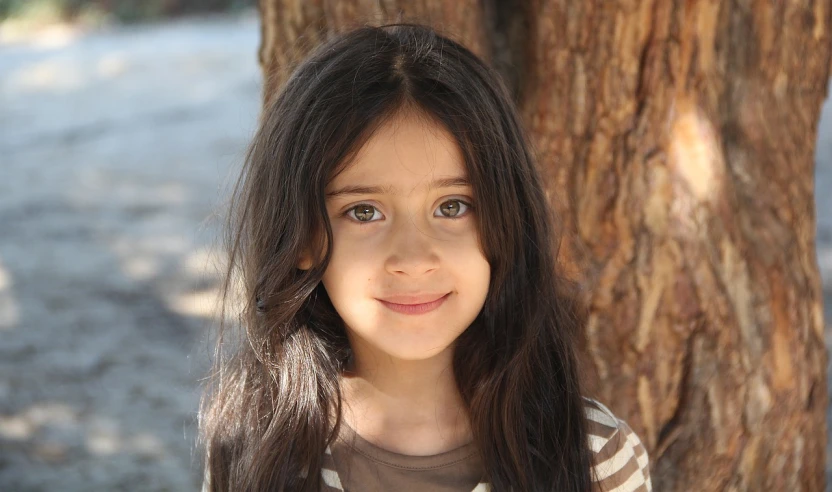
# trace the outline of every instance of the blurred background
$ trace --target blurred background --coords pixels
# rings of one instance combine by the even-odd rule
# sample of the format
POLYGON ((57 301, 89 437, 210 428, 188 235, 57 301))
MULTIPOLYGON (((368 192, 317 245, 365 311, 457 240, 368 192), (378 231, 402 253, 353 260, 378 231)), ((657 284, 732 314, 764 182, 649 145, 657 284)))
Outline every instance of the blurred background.
POLYGON ((208 333, 218 275, 212 257, 218 222, 214 216, 229 180, 229 171, 239 165, 255 124, 260 100, 260 73, 257 65, 258 21, 250 2, 230 1, 0 1, 0 136, 0 491, 141 491, 197 490, 200 465, 193 452, 200 379, 207 368, 208 333))
MULTIPOLYGON (((217 214, 255 125, 260 103, 260 73, 257 63, 259 24, 252 0, 0 0, 0 457, 0 490, 24 491, 151 490, 194 490, 200 484, 200 465, 194 451, 199 382, 205 371, 217 281, 217 214)), ((823 278, 827 327, 832 318, 832 105, 827 101, 821 121, 816 156, 817 254, 823 278)))

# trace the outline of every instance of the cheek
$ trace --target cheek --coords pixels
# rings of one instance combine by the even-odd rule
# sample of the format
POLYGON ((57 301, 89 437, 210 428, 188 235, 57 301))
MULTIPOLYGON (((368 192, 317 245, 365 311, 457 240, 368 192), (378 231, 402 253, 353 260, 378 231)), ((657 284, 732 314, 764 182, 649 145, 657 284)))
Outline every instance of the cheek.
POLYGON ((332 255, 322 280, 323 284, 334 303, 345 297, 356 298, 362 294, 370 291, 369 285, 373 278, 374 272, 377 268, 378 256, 374 249, 359 241, 351 241, 347 238, 342 237, 334 240, 332 255))
POLYGON ((476 266, 479 268, 483 268, 483 262, 487 266, 488 264, 477 237, 474 233, 462 234, 449 238, 442 247, 442 256, 452 265, 461 265, 476 266))
POLYGON ((484 300, 489 288, 491 271, 489 263, 480 252, 475 254, 471 254, 464 258, 460 258, 457 263, 455 268, 460 284, 460 291, 464 292, 474 300, 480 302, 484 300))
POLYGON ((491 269, 490 265, 482 250, 481 246, 475 234, 473 234, 465 238, 464 246, 457 249, 454 254, 455 256, 450 260, 452 265, 456 265, 455 270, 459 273, 458 278, 465 283, 469 291, 483 299, 488 291, 490 281, 491 269))

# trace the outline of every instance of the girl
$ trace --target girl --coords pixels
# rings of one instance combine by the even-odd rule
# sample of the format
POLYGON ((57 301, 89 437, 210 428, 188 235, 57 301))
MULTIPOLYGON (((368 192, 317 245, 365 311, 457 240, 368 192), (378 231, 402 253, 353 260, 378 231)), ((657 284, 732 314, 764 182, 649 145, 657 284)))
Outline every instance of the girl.
POLYGON ((508 93, 497 74, 463 46, 423 26, 399 23, 380 27, 362 27, 333 39, 304 61, 266 107, 231 202, 228 242, 230 257, 224 285, 223 314, 229 295, 241 296, 240 341, 227 353, 221 329, 213 384, 204 394, 200 416, 201 442, 206 449, 204 490, 219 491, 486 491, 650 491, 647 454, 637 435, 602 404, 583 396, 577 353, 583 318, 565 280, 557 274, 558 238, 531 148, 508 93))

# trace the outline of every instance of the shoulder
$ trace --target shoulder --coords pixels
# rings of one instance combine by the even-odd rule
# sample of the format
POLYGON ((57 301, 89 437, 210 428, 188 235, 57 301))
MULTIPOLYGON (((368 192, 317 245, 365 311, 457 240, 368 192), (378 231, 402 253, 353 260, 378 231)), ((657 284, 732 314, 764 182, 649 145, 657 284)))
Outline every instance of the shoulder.
POLYGON ((595 463, 595 481, 602 492, 648 492, 653 490, 649 471, 649 461, 647 451, 637 435, 624 420, 619 419, 605 406, 596 400, 585 397, 585 413, 587 418, 589 443, 595 463))

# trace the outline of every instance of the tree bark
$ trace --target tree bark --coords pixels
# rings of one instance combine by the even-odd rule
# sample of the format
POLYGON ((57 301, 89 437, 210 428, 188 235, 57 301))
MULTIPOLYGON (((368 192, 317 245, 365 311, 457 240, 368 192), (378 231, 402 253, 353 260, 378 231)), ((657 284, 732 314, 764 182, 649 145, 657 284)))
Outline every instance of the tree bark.
POLYGON ((564 0, 490 1, 389 0, 317 1, 261 0, 263 35, 260 51, 266 100, 286 78, 295 63, 326 36, 358 24, 409 20, 431 23, 500 69, 512 91, 537 148, 549 198, 566 222, 563 265, 586 285, 591 314, 587 329, 591 360, 599 376, 598 395, 641 436, 650 454, 654 489, 664 491, 824 490, 827 388, 821 284, 815 252, 814 153, 818 120, 830 72, 832 1, 733 0, 571 1, 564 0))

